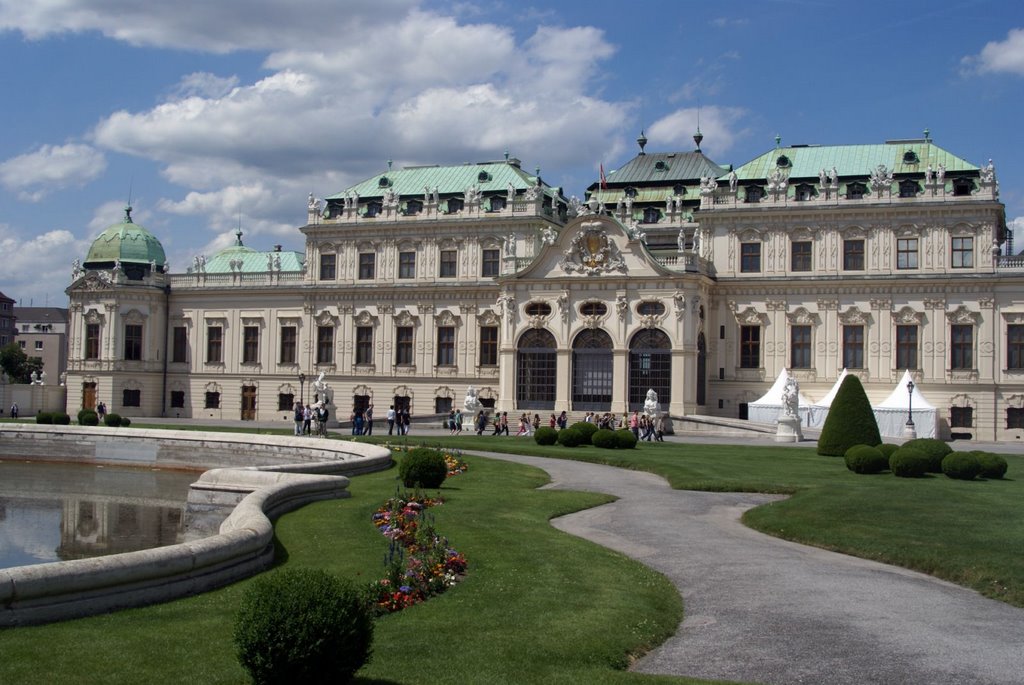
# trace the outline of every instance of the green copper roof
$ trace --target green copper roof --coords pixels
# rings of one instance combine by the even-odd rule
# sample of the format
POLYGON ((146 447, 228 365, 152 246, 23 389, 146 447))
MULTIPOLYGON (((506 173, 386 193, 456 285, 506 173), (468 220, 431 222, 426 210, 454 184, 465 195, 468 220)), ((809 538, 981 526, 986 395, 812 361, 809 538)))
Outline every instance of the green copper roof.
POLYGON ((130 215, 132 207, 125 207, 125 218, 123 222, 111 225, 93 241, 84 263, 87 268, 94 265, 111 264, 117 262, 147 264, 153 262, 162 267, 167 261, 160 241, 143 227, 133 223, 130 215))
MULTIPOLYGON (((631 184, 644 185, 672 185, 688 182, 693 185, 697 185, 702 177, 711 176, 719 176, 726 173, 728 169, 720 166, 706 157, 700 152, 677 152, 673 153, 647 153, 638 155, 617 170, 606 173, 607 185, 621 187, 631 184)), ((591 185, 587 190, 595 190, 600 186, 600 182, 591 185)))
MULTIPOLYGON (((451 166, 432 166, 410 167, 380 173, 335 195, 329 196, 327 200, 344 198, 347 193, 357 193, 361 199, 382 197, 389 188, 401 197, 423 197, 425 188, 432 190, 436 187, 440 196, 464 193, 468 187, 476 186, 484 194, 498 192, 505 194, 510 183, 518 191, 537 185, 537 176, 527 174, 513 160, 451 166)), ((542 183, 547 193, 554 196, 555 190, 542 183)))
POLYGON ((257 251, 243 245, 241 238, 241 229, 236 234, 236 240, 235 244, 218 252, 207 260, 205 269, 206 273, 228 273, 240 271, 244 273, 265 273, 269 271, 294 272, 301 272, 303 268, 304 253, 289 251, 275 251, 263 252, 257 251), (280 262, 280 269, 276 268, 278 258, 280 262), (231 262, 236 262, 233 270, 231 262), (241 268, 237 267, 240 262, 241 268))
MULTIPOLYGON (((939 147, 928 139, 891 141, 881 144, 819 146, 815 145, 782 147, 776 148, 735 169, 738 180, 764 180, 778 167, 792 179, 799 178, 817 179, 821 169, 828 171, 835 167, 839 177, 866 177, 881 164, 894 174, 924 174, 929 165, 936 170, 940 164, 945 166, 947 176, 954 172, 977 171, 978 167, 939 147), (785 157, 784 164, 788 160, 788 166, 779 166, 779 157, 785 157)), ((719 176, 719 180, 727 180, 724 174, 719 176)))

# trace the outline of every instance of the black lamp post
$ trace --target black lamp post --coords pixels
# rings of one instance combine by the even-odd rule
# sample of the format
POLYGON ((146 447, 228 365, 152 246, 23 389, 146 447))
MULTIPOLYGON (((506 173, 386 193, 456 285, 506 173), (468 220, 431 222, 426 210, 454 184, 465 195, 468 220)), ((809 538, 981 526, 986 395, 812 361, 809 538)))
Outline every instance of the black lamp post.
POLYGON ((300 372, 298 375, 298 379, 300 383, 300 404, 304 405, 304 382, 306 377, 305 374, 300 372))
POLYGON ((915 386, 912 380, 908 380, 907 386, 908 394, 908 419, 904 431, 905 437, 914 438, 916 437, 916 430, 912 415, 912 399, 915 386))

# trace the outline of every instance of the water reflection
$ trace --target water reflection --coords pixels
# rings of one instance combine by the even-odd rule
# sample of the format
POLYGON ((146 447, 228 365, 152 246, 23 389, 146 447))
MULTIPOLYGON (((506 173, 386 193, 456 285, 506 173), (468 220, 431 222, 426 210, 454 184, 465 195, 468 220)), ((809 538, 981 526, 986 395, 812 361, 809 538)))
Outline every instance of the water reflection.
POLYGON ((175 544, 184 541, 183 512, 190 483, 197 479, 197 473, 106 467, 0 461, 0 568, 54 561, 86 558, 175 544))

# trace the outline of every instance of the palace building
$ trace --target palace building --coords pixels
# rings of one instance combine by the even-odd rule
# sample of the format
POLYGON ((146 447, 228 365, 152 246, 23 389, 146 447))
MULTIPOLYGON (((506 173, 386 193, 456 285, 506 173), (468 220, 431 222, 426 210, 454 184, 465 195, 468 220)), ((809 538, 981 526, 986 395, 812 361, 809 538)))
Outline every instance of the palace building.
POLYGON ((484 406, 519 413, 623 412, 641 408, 651 388, 678 428, 691 416, 745 418, 748 404, 761 396, 785 367, 799 381, 802 394, 814 401, 827 393, 843 369, 860 377, 873 402, 886 397, 907 370, 939 416, 939 436, 1014 441, 1024 433, 1024 262, 1013 252, 992 164, 977 166, 936 145, 926 137, 867 145, 780 145, 741 166, 720 165, 696 150, 648 154, 643 135, 637 156, 590 187, 583 202, 565 196, 512 158, 475 164, 388 169, 322 201, 308 198, 304 252, 253 250, 242 241, 210 257, 197 256, 187 270, 170 272, 159 240, 126 216, 99 237, 75 272, 69 291, 68 409, 106 402, 109 411, 132 415, 288 420, 294 401, 313 401, 313 379, 323 373, 341 418, 372 403, 379 419, 389 405, 409 408, 414 416, 448 412, 474 385, 484 406))

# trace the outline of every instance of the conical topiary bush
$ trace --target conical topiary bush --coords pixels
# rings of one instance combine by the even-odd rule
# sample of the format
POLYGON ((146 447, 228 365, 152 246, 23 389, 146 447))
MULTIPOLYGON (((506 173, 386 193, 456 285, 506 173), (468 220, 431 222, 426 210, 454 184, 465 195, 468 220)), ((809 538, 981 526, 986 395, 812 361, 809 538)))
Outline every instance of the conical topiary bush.
POLYGON ((843 456, 850 447, 857 444, 876 445, 882 442, 876 420, 868 398, 858 377, 850 373, 843 381, 831 405, 817 445, 817 454, 829 456, 843 456))

